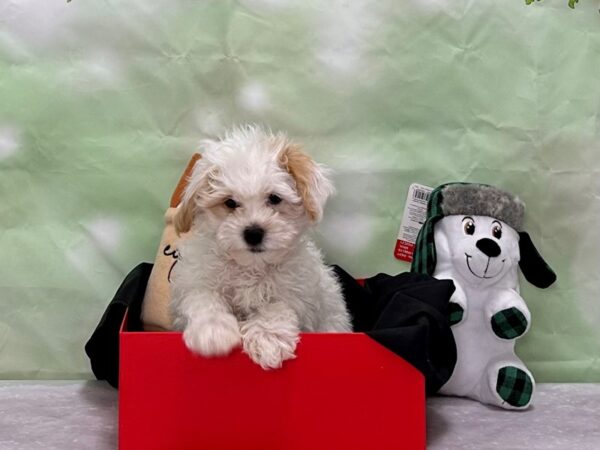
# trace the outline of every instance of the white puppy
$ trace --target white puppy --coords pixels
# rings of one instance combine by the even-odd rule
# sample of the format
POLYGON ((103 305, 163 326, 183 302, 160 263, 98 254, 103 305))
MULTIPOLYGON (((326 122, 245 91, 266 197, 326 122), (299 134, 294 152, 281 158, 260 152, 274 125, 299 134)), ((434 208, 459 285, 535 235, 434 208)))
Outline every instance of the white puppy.
POLYGON ((323 262, 321 254, 304 232, 321 219, 324 204, 334 188, 326 176, 326 171, 281 134, 272 135, 255 126, 232 130, 223 140, 205 142, 203 155, 194 168, 175 219, 177 233, 190 232, 181 239, 179 246, 180 259, 173 272, 171 304, 175 328, 183 331, 184 342, 190 350, 205 356, 225 355, 240 344, 253 361, 265 368, 279 368, 284 360, 293 358, 300 331, 341 332, 351 330, 350 318, 345 308, 340 288, 334 274, 323 262))

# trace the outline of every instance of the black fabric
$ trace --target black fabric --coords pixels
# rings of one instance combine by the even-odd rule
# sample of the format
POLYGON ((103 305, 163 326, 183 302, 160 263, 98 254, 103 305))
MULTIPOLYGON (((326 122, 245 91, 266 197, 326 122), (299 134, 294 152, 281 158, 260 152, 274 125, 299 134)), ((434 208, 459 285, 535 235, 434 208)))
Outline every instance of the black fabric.
POLYGON ((108 306, 98 325, 85 346, 85 351, 90 359, 92 370, 98 380, 107 380, 112 387, 118 387, 119 369, 119 331, 127 308, 129 308, 129 330, 142 330, 141 318, 141 308, 146 288, 153 264, 147 263, 141 263, 130 272, 122 283, 114 297, 108 306))
MULTIPOLYGON (((366 280, 364 287, 337 265, 333 267, 341 284, 348 308, 353 318, 354 331, 363 332, 409 362, 424 374, 428 393, 435 393, 450 377, 456 361, 456 348, 448 321, 448 301, 454 290, 452 281, 439 281, 425 274, 405 273, 395 276, 381 274, 366 280)), ((142 330, 141 308, 152 264, 142 262, 124 280, 85 347, 86 353, 90 359, 93 372, 97 379, 106 380, 114 387, 118 387, 119 361, 119 330, 127 308, 129 308, 129 330, 142 330)))
POLYGON ((354 332, 364 332, 372 338, 403 358, 424 374, 426 381, 427 393, 432 394, 438 391, 451 376, 456 362, 456 346, 449 322, 449 300, 455 289, 453 282, 449 280, 438 280, 426 274, 404 273, 394 276, 380 274, 366 280, 363 287, 351 276, 338 266, 333 267, 341 283, 348 308, 353 318, 354 332))

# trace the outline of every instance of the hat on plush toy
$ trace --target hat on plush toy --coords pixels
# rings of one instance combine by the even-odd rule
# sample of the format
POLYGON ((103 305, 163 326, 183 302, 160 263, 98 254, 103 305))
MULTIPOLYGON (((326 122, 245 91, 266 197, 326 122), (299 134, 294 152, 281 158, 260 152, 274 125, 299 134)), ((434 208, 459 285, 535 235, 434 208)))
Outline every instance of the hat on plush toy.
POLYGON ((433 275, 436 265, 436 250, 434 238, 434 228, 436 223, 444 217, 452 215, 475 215, 492 217, 505 223, 516 230, 520 236, 519 245, 521 258, 519 265, 526 279, 536 287, 545 288, 551 285, 556 279, 556 275, 537 251, 527 233, 522 231, 525 205, 519 198, 507 192, 486 184, 453 182, 441 185, 432 192, 428 203, 426 220, 419 233, 415 246, 411 271, 433 275))

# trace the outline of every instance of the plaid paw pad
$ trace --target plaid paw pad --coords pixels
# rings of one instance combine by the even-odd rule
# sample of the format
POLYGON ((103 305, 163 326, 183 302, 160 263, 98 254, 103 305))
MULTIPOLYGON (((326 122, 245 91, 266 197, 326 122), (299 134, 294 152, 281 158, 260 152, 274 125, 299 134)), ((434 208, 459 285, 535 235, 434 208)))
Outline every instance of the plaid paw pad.
POLYGON ((527 373, 520 369, 512 366, 507 366, 499 369, 497 381, 496 390, 500 397, 510 405, 516 407, 524 407, 530 402, 533 391, 533 384, 532 380, 527 373))
POLYGON ((450 326, 452 326, 462 321, 464 313, 464 309, 459 305, 457 303, 451 302, 450 302, 448 307, 449 315, 448 319, 449 319, 450 326))
POLYGON ((522 335, 525 331, 527 327, 527 321, 524 315, 517 308, 513 307, 501 311, 493 315, 491 319, 491 325, 494 332, 497 336, 503 339, 513 339, 522 335))

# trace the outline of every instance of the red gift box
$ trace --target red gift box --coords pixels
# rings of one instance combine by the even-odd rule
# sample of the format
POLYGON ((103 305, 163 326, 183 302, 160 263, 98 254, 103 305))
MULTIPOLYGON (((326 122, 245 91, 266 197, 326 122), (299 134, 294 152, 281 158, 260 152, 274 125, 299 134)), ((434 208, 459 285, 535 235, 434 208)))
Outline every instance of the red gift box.
POLYGON ((120 333, 119 424, 119 449, 124 450, 196 450, 247 449, 266 450, 277 449, 288 450, 349 449, 364 450, 387 449, 424 449, 426 444, 425 417, 425 381, 421 373, 401 358, 362 333, 303 333, 297 348, 297 359, 286 361, 280 370, 264 371, 239 350, 224 358, 207 359, 191 353, 185 346, 179 332, 141 332, 128 330, 126 314, 120 333))

